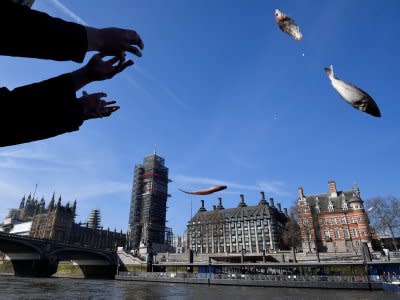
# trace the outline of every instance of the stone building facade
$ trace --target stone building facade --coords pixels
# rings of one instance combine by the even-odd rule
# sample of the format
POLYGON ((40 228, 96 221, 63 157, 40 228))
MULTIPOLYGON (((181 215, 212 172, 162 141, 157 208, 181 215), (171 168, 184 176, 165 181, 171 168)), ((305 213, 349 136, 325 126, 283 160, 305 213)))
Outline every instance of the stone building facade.
POLYGON ((30 195, 22 198, 18 209, 11 209, 4 221, 0 225, 0 231, 16 234, 30 236, 35 238, 52 240, 60 242, 93 248, 110 249, 114 249, 126 246, 126 234, 117 231, 105 230, 100 225, 100 212, 97 210, 93 210, 88 221, 84 223, 75 223, 76 207, 76 200, 72 205, 68 202, 65 206, 61 204, 62 200, 60 195, 56 203, 54 193, 47 207, 44 198, 36 199, 30 195), (23 232, 17 229, 23 226, 23 232))
POLYGON ((316 195, 305 195, 302 187, 298 188, 297 208, 298 208, 299 223, 301 230, 303 252, 359 252, 363 243, 367 243, 370 248, 372 238, 369 225, 369 219, 367 213, 364 208, 358 185, 355 185, 351 190, 341 191, 337 191, 335 181, 329 181, 329 192, 316 195))
POLYGON ((69 241, 70 234, 72 229, 72 225, 74 222, 76 207, 76 200, 71 208, 68 202, 66 206, 61 206, 61 198, 60 196, 56 205, 53 197, 50 202, 47 208, 41 207, 37 208, 33 216, 32 224, 30 234, 30 236, 37 238, 44 239, 49 239, 63 242, 64 241, 69 241))
POLYGON ((263 192, 261 192, 261 199, 257 205, 249 206, 245 203, 244 196, 240 194, 240 204, 235 208, 229 208, 225 209, 222 204, 222 199, 218 197, 218 205, 208 212, 204 206, 204 200, 201 201, 201 207, 194 217, 189 221, 187 234, 188 240, 188 249, 192 249, 195 253, 208 254, 239 254, 243 252, 247 254, 261 255, 264 251, 267 253, 279 250, 279 236, 283 229, 287 220, 287 208, 282 212, 280 203, 275 207, 273 198, 267 201, 263 192))
MULTIPOLYGON (((75 223, 76 201, 71 206, 68 202, 64 207, 61 203, 61 196, 58 200, 57 204, 54 203, 54 196, 46 209, 42 211, 38 209, 33 217, 30 236, 37 238, 54 240, 60 242, 94 248, 109 249, 116 249, 118 246, 123 248, 126 244, 126 235, 121 232, 106 230, 99 226, 92 226, 90 220, 85 223, 75 223)), ((93 210, 98 213, 98 210, 93 210)))

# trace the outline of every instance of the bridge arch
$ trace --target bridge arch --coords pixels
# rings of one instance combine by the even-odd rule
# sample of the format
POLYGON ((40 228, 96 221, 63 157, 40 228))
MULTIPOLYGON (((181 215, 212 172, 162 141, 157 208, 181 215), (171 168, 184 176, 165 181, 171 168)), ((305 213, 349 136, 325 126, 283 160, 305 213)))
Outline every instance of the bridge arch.
POLYGON ((75 261, 78 266, 86 278, 113 278, 116 272, 117 261, 118 262, 116 253, 112 251, 104 251, 100 249, 89 249, 77 246, 60 243, 55 241, 39 239, 0 232, 0 251, 9 257, 14 271, 15 275, 20 276, 43 277, 49 277, 58 272, 59 261, 75 261))
POLYGON ((31 242, 33 241, 25 240, 23 237, 17 238, 2 234, 0 236, 0 251, 7 255, 13 253, 24 253, 23 251, 29 250, 34 252, 38 254, 40 259, 41 258, 43 257, 43 249, 39 246, 33 243, 31 242))
POLYGON ((117 258, 116 253, 103 253, 99 251, 88 249, 81 249, 70 247, 61 247, 47 253, 48 258, 52 261, 56 261, 59 266, 58 271, 63 272, 62 269, 66 272, 75 272, 76 268, 79 268, 82 275, 86 278, 92 278, 113 279, 116 273, 117 263, 117 258), (64 267, 62 262, 66 262, 69 261, 73 263, 72 265, 67 263, 64 267))
POLYGON ((36 239, 4 233, 0 233, 0 250, 9 257, 15 276, 27 276, 48 277, 55 273, 57 269, 57 265, 53 262, 49 261, 45 253, 45 252, 49 245, 45 243, 39 243, 36 239))
POLYGON ((108 255, 94 250, 88 249, 79 249, 71 247, 65 247, 61 248, 58 248, 52 251, 47 253, 47 256, 52 257, 56 256, 57 257, 65 259, 70 258, 69 260, 74 260, 72 259, 77 258, 81 259, 83 258, 90 259, 100 259, 106 261, 111 265, 115 265, 116 261, 112 255, 108 255))

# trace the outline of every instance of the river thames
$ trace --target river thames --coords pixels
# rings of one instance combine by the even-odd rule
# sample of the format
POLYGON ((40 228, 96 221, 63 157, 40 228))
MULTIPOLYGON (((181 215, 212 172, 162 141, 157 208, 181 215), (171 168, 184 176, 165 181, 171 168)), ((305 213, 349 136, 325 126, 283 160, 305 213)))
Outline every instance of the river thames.
POLYGON ((226 299, 230 300, 237 299, 294 299, 298 300, 305 299, 311 299, 313 300, 322 299, 326 300, 331 299, 391 299, 400 299, 400 293, 394 293, 379 291, 339 290, 303 289, 287 288, 270 288, 248 287, 220 286, 194 285, 162 283, 140 283, 129 281, 69 279, 61 278, 25 278, 9 276, 0 276, 0 299, 142 299, 146 300, 161 299, 202 299, 209 300, 216 299, 221 300, 226 299))

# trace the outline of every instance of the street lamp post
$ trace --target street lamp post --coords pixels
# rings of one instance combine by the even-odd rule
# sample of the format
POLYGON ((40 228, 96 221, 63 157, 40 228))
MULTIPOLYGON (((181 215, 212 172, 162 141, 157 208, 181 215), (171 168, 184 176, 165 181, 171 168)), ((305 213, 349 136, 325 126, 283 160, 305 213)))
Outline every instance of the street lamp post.
POLYGON ((306 237, 308 245, 309 251, 310 252, 312 252, 311 248, 310 233, 310 229, 308 224, 307 223, 306 233, 306 237))
POLYGON ((241 264, 245 263, 244 262, 244 253, 246 253, 246 249, 242 246, 241 253, 241 264))

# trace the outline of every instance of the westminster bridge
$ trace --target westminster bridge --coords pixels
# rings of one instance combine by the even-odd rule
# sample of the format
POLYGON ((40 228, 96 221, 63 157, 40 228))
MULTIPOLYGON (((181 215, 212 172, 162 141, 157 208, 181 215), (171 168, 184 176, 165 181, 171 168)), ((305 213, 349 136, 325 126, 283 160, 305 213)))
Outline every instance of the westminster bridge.
POLYGON ((118 264, 118 257, 115 251, 108 249, 104 249, 92 248, 74 244, 62 243, 58 241, 33 238, 28 236, 24 236, 0 232, 0 249, 12 263, 16 277, 18 276, 49 277, 56 273, 59 262, 66 261, 71 262, 79 267, 86 278, 114 278, 118 264))

